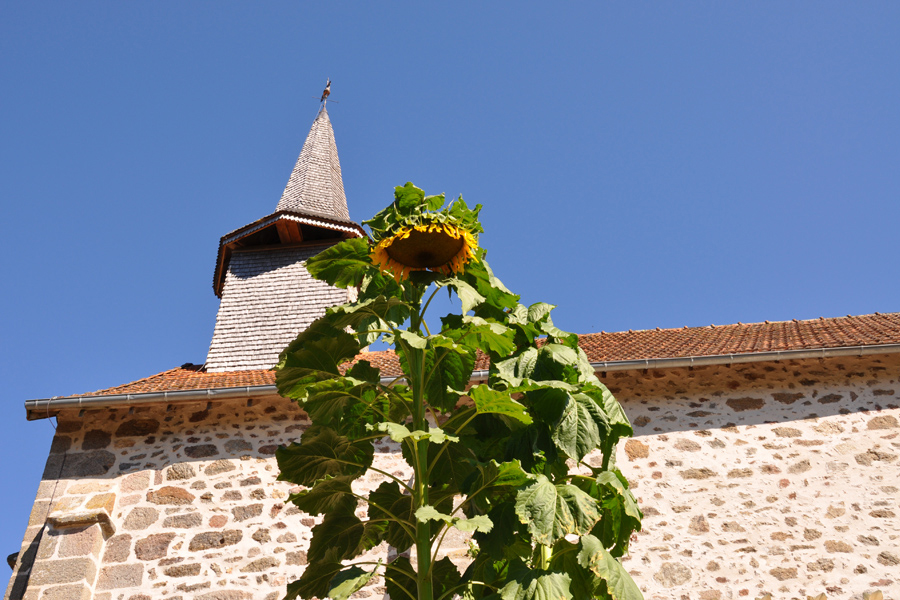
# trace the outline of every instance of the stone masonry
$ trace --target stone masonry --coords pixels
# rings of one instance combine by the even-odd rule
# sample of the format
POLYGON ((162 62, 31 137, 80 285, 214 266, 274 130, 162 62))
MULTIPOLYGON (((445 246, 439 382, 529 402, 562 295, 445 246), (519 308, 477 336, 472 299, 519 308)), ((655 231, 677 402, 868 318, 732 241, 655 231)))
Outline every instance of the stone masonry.
MULTIPOLYGON (((756 598, 769 591, 774 598, 805 598, 825 591, 829 598, 862 598, 863 593, 879 587, 888 599, 900 588, 900 459, 900 354, 870 357, 776 362, 702 368, 615 372, 602 376, 623 404, 636 429, 636 436, 618 447, 618 465, 633 484, 646 518, 624 562, 649 600, 756 598)), ((286 584, 302 574, 314 519, 285 503, 292 486, 276 480, 275 448, 299 438, 309 421, 292 402, 275 396, 260 400, 147 406, 59 414, 56 436, 6 597, 10 600, 76 599, 119 600, 274 600, 283 596, 286 584)), ((376 446, 376 466, 402 478, 410 474, 391 443, 376 446)), ((459 565, 465 564, 465 540, 458 538, 449 551, 459 565)), ((376 581, 357 597, 382 597, 382 581, 376 581)), ((375 488, 381 481, 373 476, 357 483, 360 492, 375 488)))

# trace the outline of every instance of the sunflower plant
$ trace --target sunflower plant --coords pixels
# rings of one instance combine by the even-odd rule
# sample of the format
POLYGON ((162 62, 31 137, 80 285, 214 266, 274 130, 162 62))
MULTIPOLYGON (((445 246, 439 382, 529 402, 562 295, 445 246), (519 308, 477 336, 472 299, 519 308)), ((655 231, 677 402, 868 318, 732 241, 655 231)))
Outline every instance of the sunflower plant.
POLYGON ((366 223, 373 237, 345 240, 307 261, 309 274, 332 285, 359 290, 355 301, 330 309, 285 349, 275 370, 278 392, 298 402, 312 420, 299 442, 277 450, 280 479, 302 487, 289 498, 301 510, 324 518, 312 531, 307 567, 299 580, 289 584, 286 598, 328 598, 344 600, 380 576, 393 600, 477 600, 600 599, 637 600, 643 596, 618 559, 625 554, 642 515, 614 456, 618 440, 633 433, 628 419, 608 389, 596 377, 575 335, 555 328, 549 315, 554 306, 541 302, 527 307, 494 276, 478 243, 480 204, 471 210, 460 197, 445 207, 444 195, 428 196, 410 183, 396 188, 394 202, 366 223), (373 465, 374 442, 385 438, 397 443, 414 476, 408 481, 373 465), (380 339, 391 345, 403 375, 387 377, 365 359, 364 347, 380 339), (441 550, 450 528, 471 535, 468 566, 462 572, 441 550), (433 297, 444 289, 459 301, 460 311, 427 324, 426 313, 433 297), (367 495, 354 482, 371 470, 385 480, 367 495), (386 559, 368 560, 378 546, 391 546, 386 559))

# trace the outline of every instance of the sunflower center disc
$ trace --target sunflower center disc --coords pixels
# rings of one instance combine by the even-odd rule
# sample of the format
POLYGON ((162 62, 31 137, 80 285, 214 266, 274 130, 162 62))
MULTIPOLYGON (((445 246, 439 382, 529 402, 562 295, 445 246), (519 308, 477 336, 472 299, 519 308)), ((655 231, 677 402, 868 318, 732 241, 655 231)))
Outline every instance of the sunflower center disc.
POLYGON ((413 230, 407 238, 396 240, 387 247, 386 251, 390 258, 402 265, 414 268, 434 268, 439 267, 447 263, 463 249, 464 241, 462 237, 458 239, 451 237, 443 231, 429 232, 414 231, 413 230))

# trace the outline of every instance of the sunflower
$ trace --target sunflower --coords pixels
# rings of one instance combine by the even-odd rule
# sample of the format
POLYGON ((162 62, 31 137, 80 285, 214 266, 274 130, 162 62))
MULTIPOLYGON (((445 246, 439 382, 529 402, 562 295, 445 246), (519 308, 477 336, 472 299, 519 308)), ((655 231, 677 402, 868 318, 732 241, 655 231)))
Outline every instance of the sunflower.
POLYGON ((430 270, 440 272, 447 276, 459 273, 470 260, 474 258, 477 247, 476 234, 452 223, 431 221, 423 224, 401 226, 396 232, 381 239, 374 248, 371 255, 372 262, 382 269, 391 273, 398 282, 408 277, 409 272, 415 271, 430 270))

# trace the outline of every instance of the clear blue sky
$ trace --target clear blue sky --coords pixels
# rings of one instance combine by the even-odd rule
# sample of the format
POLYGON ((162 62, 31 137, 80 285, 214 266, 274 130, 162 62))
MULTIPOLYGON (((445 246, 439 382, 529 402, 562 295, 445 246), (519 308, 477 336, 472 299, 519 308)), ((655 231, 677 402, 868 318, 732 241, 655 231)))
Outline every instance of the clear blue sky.
POLYGON ((352 218, 365 219, 390 201, 393 187, 410 179, 429 193, 447 192, 483 204, 484 244, 497 274, 526 300, 557 303, 557 325, 578 332, 703 325, 898 311, 900 294, 900 3, 815 2, 729 3, 456 3, 440 8, 400 2, 376 5, 350 2, 0 3, 0 183, 3 287, 0 302, 4 483, 0 554, 17 551, 53 432, 49 421, 25 422, 24 400, 99 390, 205 358, 218 307, 211 284, 218 237, 273 211, 316 113, 326 76, 334 81, 330 106, 352 218))

